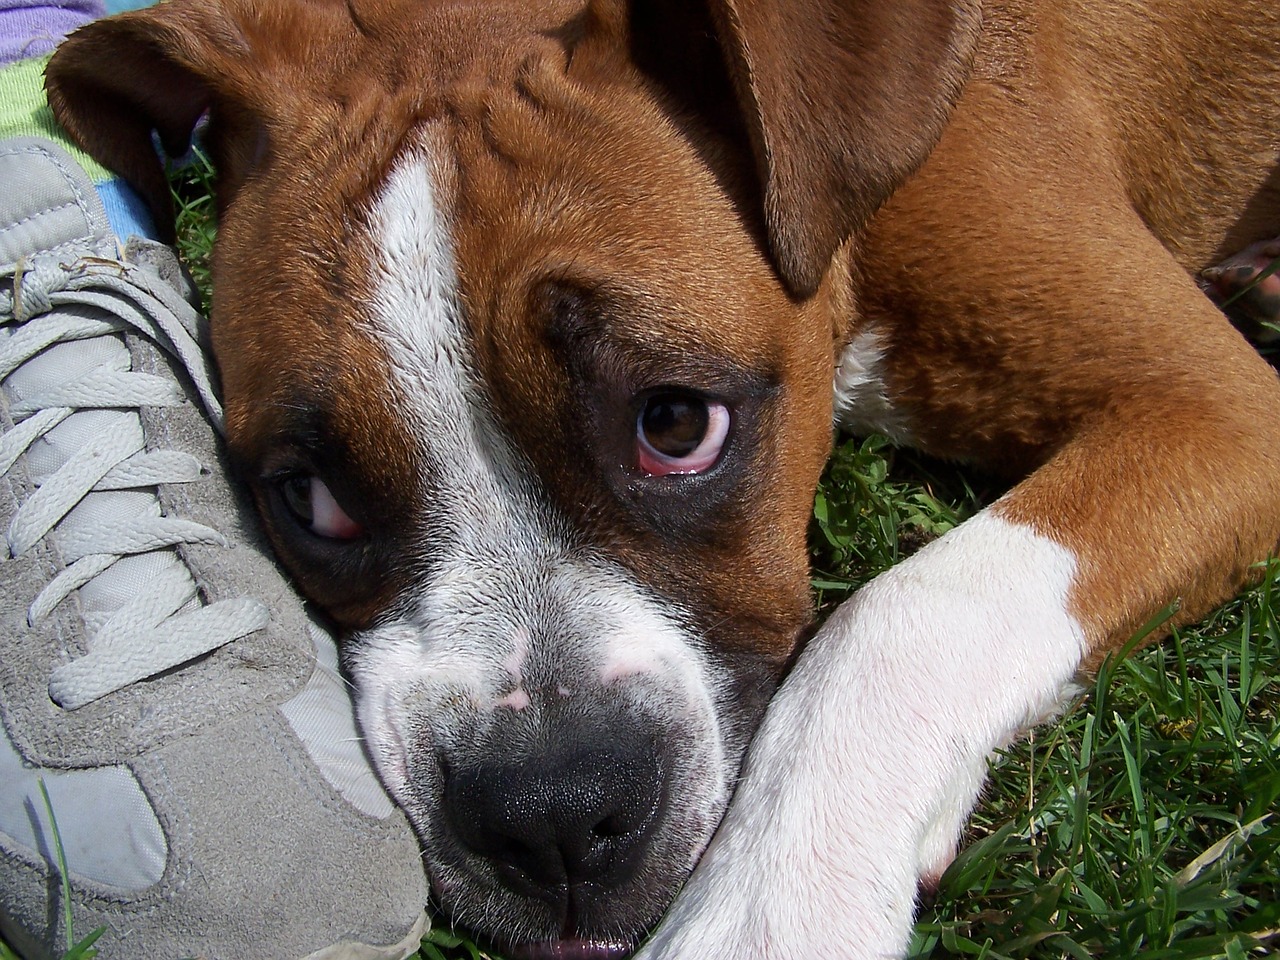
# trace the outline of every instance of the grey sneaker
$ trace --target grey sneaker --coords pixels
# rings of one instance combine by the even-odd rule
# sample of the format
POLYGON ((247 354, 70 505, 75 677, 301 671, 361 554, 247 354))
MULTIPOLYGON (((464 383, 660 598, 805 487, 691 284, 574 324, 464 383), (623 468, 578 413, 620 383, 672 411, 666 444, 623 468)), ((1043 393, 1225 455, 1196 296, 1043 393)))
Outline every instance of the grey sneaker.
POLYGON ((414 952, 424 931, 427 893, 418 846, 404 817, 388 800, 362 753, 331 638, 315 626, 265 550, 250 514, 218 467, 218 404, 197 335, 198 315, 179 292, 188 288, 170 250, 136 238, 120 248, 93 187, 66 152, 41 139, 0 141, 0 530, 7 526, 8 556, 0 568, 0 936, 31 957, 60 956, 66 945, 63 898, 51 826, 38 785, 43 779, 65 850, 75 937, 106 927, 96 946, 103 958, 266 960, 403 958, 414 952))

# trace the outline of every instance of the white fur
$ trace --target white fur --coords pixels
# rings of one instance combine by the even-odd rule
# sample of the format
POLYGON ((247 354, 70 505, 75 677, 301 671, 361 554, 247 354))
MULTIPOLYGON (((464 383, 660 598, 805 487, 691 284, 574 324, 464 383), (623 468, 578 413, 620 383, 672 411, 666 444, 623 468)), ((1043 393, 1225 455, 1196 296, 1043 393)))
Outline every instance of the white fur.
POLYGON ((857 435, 880 433, 903 445, 910 445, 913 437, 905 418, 891 403, 883 377, 882 370, 885 348, 880 335, 873 327, 860 331, 843 350, 834 374, 834 418, 837 426, 857 435))
POLYGON ((422 151, 406 155, 391 172, 370 218, 377 249, 375 290, 362 321, 391 359, 396 405, 421 443, 431 528, 424 549, 424 579, 400 602, 397 617, 354 637, 351 669, 357 682, 359 715, 374 758, 389 788, 422 826, 432 819, 429 760, 435 749, 466 750, 494 719, 514 710, 531 724, 541 723, 547 701, 596 696, 607 686, 650 716, 670 717, 688 736, 675 770, 686 814, 672 823, 708 838, 726 802, 731 774, 716 710, 725 683, 682 618, 615 565, 573 548, 566 532, 531 486, 517 452, 505 441, 474 375, 459 300, 449 217, 452 177, 442 144, 426 134, 422 151))
POLYGON ((1084 634, 1068 608, 1076 561, 1069 549, 1000 517, 998 507, 983 513, 878 578, 840 607, 808 647, 773 702, 750 751, 741 784, 720 830, 674 906, 638 958, 787 960, 813 957, 900 958, 909 938, 918 876, 937 870, 939 858, 948 855, 974 802, 992 749, 1054 708, 1074 677, 1084 650, 1084 634))

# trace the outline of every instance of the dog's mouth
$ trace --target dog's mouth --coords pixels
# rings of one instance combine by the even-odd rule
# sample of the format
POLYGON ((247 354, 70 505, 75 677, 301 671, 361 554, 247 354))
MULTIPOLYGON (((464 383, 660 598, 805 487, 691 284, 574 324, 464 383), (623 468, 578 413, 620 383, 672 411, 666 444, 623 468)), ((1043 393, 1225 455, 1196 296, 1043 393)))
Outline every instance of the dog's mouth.
POLYGON ((531 942, 512 948, 511 953, 513 960, 621 960, 629 955, 633 949, 633 945, 625 942, 576 939, 562 939, 560 940, 531 942))

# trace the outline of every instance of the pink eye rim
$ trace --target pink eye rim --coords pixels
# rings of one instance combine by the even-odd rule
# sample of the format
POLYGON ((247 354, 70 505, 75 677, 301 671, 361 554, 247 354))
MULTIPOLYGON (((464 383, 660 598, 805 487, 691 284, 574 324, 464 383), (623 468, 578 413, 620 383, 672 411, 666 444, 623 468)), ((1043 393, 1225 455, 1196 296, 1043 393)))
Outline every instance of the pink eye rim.
MULTIPOLYGON (((646 398, 637 415, 635 431, 636 463, 640 471, 650 477, 689 476, 705 474, 720 462, 733 419, 729 407, 723 403, 690 391, 673 388, 655 391, 646 398), (654 403, 665 403, 670 406, 686 408, 693 413, 693 421, 682 425, 686 430, 692 428, 700 433, 688 453, 677 455, 659 450, 647 434, 645 417, 652 412, 654 403), (700 422, 699 416, 705 418, 705 423, 700 422)), ((677 444, 689 445, 688 436, 677 437, 677 444)))
POLYGON ((299 527, 308 533, 324 540, 347 541, 358 539, 364 536, 364 528, 346 513, 323 480, 314 475, 296 474, 282 480, 279 485, 281 499, 285 507, 299 527))

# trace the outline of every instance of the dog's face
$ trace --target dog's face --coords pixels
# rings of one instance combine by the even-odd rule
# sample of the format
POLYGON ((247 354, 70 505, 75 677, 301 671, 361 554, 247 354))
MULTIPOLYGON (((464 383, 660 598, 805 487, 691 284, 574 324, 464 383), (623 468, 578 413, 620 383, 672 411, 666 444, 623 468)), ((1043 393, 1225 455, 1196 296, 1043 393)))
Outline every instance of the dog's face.
MULTIPOLYGON (((97 113, 136 117, 178 143, 208 105, 222 183, 213 323, 233 459, 252 488, 273 544, 305 592, 341 625, 363 733, 381 776, 420 834, 438 898, 456 920, 533 956, 608 956, 631 944, 656 921, 707 843, 727 803, 744 749, 810 618, 805 541, 814 487, 830 443, 832 355, 853 307, 830 240, 784 237, 751 151, 753 122, 740 111, 705 12, 681 16, 680 51, 706 65, 661 78, 642 68, 666 34, 659 18, 620 5, 373 4, 308 6, 172 3, 72 40, 51 71, 51 99, 73 131, 93 142, 97 113), (108 81, 114 59, 127 51, 148 80, 108 81)), ((145 190, 152 173, 136 144, 102 143, 95 146, 145 190)))
POLYGON ((217 264, 218 283, 233 291, 214 316, 233 452, 254 490, 276 547, 305 588, 349 629, 343 656, 356 685, 360 723, 381 775, 422 836, 438 894, 458 920, 517 942, 563 936, 626 942, 655 920, 718 823, 745 743, 810 612, 803 541, 814 481, 829 441, 831 332, 815 324, 780 330, 770 320, 796 311, 736 220, 732 205, 648 101, 625 87, 603 97, 568 80, 551 47, 412 119, 389 153, 334 164, 372 181, 345 197, 322 190, 306 200, 279 187, 309 176, 312 160, 283 156, 278 170, 247 184, 226 217, 217 264))
POLYGON ((513 42, 464 19, 440 32, 487 42, 417 82, 411 105, 370 97, 368 122, 317 129, 315 140, 271 148, 225 214, 218 251, 215 341, 222 371, 231 449, 255 493, 275 546, 308 594, 341 621, 362 731, 382 778, 420 832, 437 895, 456 920, 514 944, 563 938, 626 945, 656 920, 720 820, 745 743, 810 613, 804 543, 813 485, 829 442, 832 333, 816 322, 778 327, 775 317, 793 307, 722 190, 646 94, 625 83, 601 90, 568 76, 560 42, 513 42))

